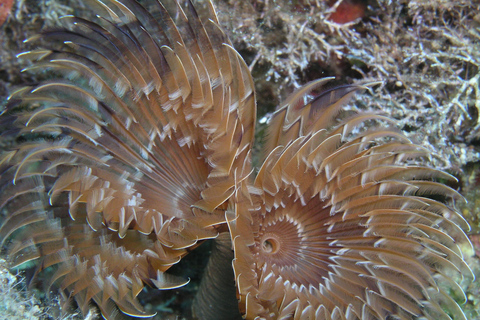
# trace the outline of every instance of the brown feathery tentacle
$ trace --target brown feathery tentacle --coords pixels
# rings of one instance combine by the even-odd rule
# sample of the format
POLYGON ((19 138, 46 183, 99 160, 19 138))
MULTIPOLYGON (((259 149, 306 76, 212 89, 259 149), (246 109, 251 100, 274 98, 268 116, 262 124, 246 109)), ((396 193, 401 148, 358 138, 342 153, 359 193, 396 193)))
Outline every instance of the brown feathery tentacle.
POLYGON ((136 299, 145 284, 168 290, 183 285, 187 282, 163 273, 204 239, 217 237, 217 225, 224 224, 227 203, 235 188, 236 168, 247 162, 252 141, 256 113, 252 78, 246 65, 235 51, 219 26, 211 2, 204 17, 199 17, 189 0, 181 5, 176 1, 152 2, 148 9, 135 0, 89 0, 88 4, 99 14, 95 21, 69 16, 62 18, 65 29, 47 31, 28 40, 33 43, 42 40, 42 48, 21 55, 34 61, 33 70, 51 70, 59 77, 13 93, 6 110, 0 118, 2 138, 22 137, 23 142, 0 154, 0 210, 5 214, 0 231, 0 242, 7 245, 12 267, 35 261, 38 266, 37 272, 49 267, 56 268, 52 283, 74 299, 84 312, 92 299, 107 319, 121 318, 123 314, 141 317, 148 316, 136 299))
MULTIPOLYGON (((428 152, 412 143, 393 128, 386 127, 386 118, 374 115, 341 113, 340 105, 361 86, 345 86, 330 89, 316 98, 293 96, 287 101, 295 101, 279 109, 272 118, 269 153, 252 186, 238 185, 235 200, 227 212, 227 219, 232 235, 235 255, 234 268, 241 309, 247 319, 390 319, 409 319, 420 317, 431 319, 466 319, 458 305, 467 299, 458 283, 471 280, 474 276, 463 258, 462 247, 467 248, 472 245, 462 229, 469 228, 455 206, 456 202, 463 201, 463 197, 442 183, 455 178, 445 173, 419 164, 429 157, 428 152), (455 291, 458 302, 449 297, 446 289, 455 291)), ((298 91, 301 95, 324 82, 320 81, 298 91)))

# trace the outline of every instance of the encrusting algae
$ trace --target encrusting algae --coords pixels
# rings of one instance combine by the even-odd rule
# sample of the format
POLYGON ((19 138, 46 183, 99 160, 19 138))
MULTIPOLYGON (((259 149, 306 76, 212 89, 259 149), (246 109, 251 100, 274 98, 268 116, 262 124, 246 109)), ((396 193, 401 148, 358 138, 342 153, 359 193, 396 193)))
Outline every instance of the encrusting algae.
POLYGON ((33 279, 51 271, 45 285, 76 304, 85 316, 94 304, 105 319, 152 317, 137 298, 145 286, 161 289, 173 289, 186 285, 189 280, 169 274, 169 269, 208 238, 217 241, 192 309, 198 319, 357 319, 467 319, 459 304, 467 300, 461 285, 475 279, 461 251, 473 252, 465 232, 470 228, 456 207, 465 199, 448 185, 456 179, 447 173, 429 167, 430 151, 411 142, 388 117, 368 112, 356 112, 344 107, 357 91, 367 90, 376 83, 332 86, 328 77, 310 82, 293 93, 274 112, 268 124, 260 169, 256 175, 252 160, 256 107, 254 85, 250 70, 222 30, 211 2, 195 5, 188 1, 153 1, 148 5, 132 0, 89 0, 87 6, 97 14, 96 18, 62 17, 63 29, 50 29, 28 39, 28 43, 38 43, 38 48, 21 54, 20 58, 32 61, 29 71, 51 72, 55 77, 13 92, 0 118, 1 140, 14 142, 4 147, 0 156, 0 238, 10 269, 33 269, 33 279))

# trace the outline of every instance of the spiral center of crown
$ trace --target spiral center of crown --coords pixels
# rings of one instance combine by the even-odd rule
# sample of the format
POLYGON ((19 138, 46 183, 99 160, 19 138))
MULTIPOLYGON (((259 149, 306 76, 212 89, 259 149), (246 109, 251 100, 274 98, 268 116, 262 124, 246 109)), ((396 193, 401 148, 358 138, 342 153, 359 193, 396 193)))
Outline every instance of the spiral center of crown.
POLYGON ((257 244, 258 252, 265 260, 265 262, 284 267, 293 267, 296 260, 301 258, 304 245, 302 238, 302 227, 287 215, 286 215, 276 220, 272 221, 263 226, 259 233, 257 244))
POLYGON ((266 253, 268 253, 272 254, 277 253, 280 248, 280 241, 274 237, 270 236, 266 236, 263 240, 262 246, 262 250, 266 253))
POLYGON ((257 261, 257 273, 262 274, 261 279, 270 279, 269 275, 276 277, 281 277, 282 281, 287 281, 291 284, 308 286, 312 285, 316 287, 328 276, 331 262, 329 258, 333 255, 331 241, 328 235, 328 224, 324 224, 329 218, 329 209, 319 205, 319 198, 300 208, 293 207, 288 210, 281 208, 266 213, 258 231, 255 241, 254 253, 257 261))

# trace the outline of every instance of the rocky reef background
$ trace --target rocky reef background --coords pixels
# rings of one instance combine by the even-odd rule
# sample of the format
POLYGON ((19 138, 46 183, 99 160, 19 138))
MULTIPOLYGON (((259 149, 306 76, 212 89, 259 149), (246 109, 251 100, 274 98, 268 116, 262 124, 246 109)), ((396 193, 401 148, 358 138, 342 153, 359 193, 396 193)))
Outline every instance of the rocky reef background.
MULTIPOLYGON (((326 76, 336 77, 332 83, 347 83, 381 81, 367 92, 357 95, 350 108, 379 112, 395 119, 403 132, 411 139, 432 152, 432 164, 458 177, 458 184, 454 186, 469 201, 460 208, 473 229, 468 233, 477 251, 477 257, 471 258, 469 262, 476 276, 480 276, 480 142, 480 2, 471 0, 342 0, 337 1, 315 0, 214 0, 222 26, 250 67, 256 84, 258 105, 257 152, 261 148, 265 125, 271 112, 292 90, 309 81, 326 76)), ((87 17, 91 14, 82 0, 0 0, 0 109, 4 106, 6 99, 16 88, 48 78, 48 74, 21 73, 27 62, 16 58, 17 54, 30 48, 23 40, 45 28, 52 28, 61 24, 61 16, 71 14, 87 17)), ((192 284, 178 290, 146 293, 142 299, 147 307, 157 311, 159 319, 189 319, 189 305, 201 276, 201 265, 205 265, 210 246, 202 244, 202 248, 176 266, 174 272, 192 275, 192 284)), ((23 319, 44 319, 60 317, 58 298, 49 304, 44 294, 37 292, 37 299, 24 291, 25 281, 14 280, 0 262, 0 296, 10 297, 0 304, 0 314, 23 319)), ((480 289, 477 280, 466 289, 469 302, 463 306, 468 319, 480 319, 480 289)), ((0 146, 15 141, 0 141, 0 146)))

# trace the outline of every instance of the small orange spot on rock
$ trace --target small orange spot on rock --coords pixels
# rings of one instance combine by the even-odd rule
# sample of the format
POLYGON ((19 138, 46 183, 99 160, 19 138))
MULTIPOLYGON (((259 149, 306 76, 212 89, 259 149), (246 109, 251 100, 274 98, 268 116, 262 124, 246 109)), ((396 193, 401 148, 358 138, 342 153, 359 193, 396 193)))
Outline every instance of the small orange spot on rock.
MULTIPOLYGON (((367 5, 366 1, 360 0, 343 0, 338 6, 335 11, 331 14, 328 20, 340 24, 344 24, 355 20, 364 17, 366 11, 367 5)), ((335 5, 336 1, 331 1, 331 5, 335 5)))
POLYGON ((5 22, 10 12, 14 2, 14 0, 0 0, 0 27, 5 22))

